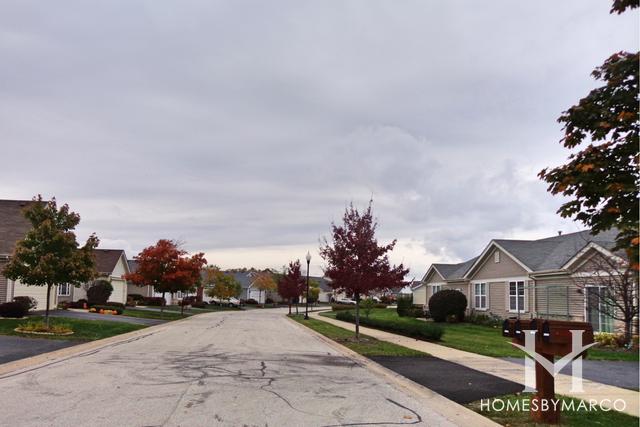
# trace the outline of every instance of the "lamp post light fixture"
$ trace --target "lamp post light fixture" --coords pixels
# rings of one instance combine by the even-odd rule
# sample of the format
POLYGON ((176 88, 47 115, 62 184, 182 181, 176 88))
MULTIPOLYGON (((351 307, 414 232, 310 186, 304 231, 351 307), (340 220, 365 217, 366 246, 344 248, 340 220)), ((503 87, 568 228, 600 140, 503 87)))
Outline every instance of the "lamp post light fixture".
POLYGON ((309 300, 308 302, 309 296, 309 270, 311 258, 311 254, 308 252, 306 255, 307 267, 306 288, 305 310, 305 313, 304 320, 308 320, 309 318, 308 314, 309 300))

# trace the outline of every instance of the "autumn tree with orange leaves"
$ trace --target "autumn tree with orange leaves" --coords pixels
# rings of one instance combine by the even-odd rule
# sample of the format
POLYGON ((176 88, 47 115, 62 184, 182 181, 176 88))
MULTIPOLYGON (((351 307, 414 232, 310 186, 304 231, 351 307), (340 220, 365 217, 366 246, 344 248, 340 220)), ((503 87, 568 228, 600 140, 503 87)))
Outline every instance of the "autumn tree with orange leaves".
MULTIPOLYGON (((614 54, 592 72, 594 79, 604 82, 604 86, 594 89, 576 105, 563 112, 558 121, 564 125, 564 136, 560 142, 568 149, 577 151, 570 155, 566 164, 552 169, 543 169, 538 176, 549 184, 548 191, 565 196, 570 199, 562 204, 558 212, 562 216, 576 219, 592 229, 596 233, 614 228, 618 230, 615 249, 625 251, 631 266, 637 272, 640 240, 638 233, 639 213, 640 159, 638 147, 640 125, 639 114, 639 53, 619 52, 614 54)), ((611 12, 621 14, 624 10, 638 8, 638 0, 614 0, 611 12)))
POLYGON ((138 267, 136 272, 125 275, 125 279, 139 286, 153 286, 155 292, 161 292, 163 300, 166 293, 174 294, 179 291, 186 292, 192 290, 199 282, 201 277, 200 273, 203 266, 207 263, 203 253, 198 253, 192 256, 188 256, 186 251, 180 249, 177 243, 173 240, 161 239, 154 245, 144 249, 137 255, 138 267))

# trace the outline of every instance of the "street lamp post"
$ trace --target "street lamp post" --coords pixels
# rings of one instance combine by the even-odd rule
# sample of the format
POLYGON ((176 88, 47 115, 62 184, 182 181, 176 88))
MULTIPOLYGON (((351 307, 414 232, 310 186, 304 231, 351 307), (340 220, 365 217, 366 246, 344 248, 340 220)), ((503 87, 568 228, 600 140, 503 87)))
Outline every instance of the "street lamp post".
POLYGON ((308 302, 309 296, 309 271, 311 256, 309 252, 308 252, 306 256, 307 266, 306 288, 305 312, 304 320, 308 320, 309 319, 308 312, 309 300, 308 302))

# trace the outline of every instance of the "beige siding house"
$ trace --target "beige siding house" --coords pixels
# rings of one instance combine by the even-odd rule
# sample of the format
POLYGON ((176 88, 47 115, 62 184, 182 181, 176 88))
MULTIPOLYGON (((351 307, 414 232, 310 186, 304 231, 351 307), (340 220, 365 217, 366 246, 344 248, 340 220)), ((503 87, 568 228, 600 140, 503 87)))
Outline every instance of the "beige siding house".
MULTIPOLYGON (((111 283, 113 290, 109 300, 115 302, 126 303, 129 285, 123 277, 130 272, 125 252, 121 249, 95 249, 94 254, 96 262, 96 268, 99 275, 95 280, 105 280, 111 283)), ((87 290, 91 285, 92 282, 77 287, 69 286, 62 286, 58 288, 58 301, 76 301, 87 298, 87 290)))
MULTIPOLYGON (((0 304, 6 302, 10 301, 17 296, 27 296, 34 297, 37 301, 37 306, 34 310, 44 310, 46 307, 46 294, 47 288, 44 286, 27 286, 17 281, 8 280, 2 273, 4 267, 12 255, 17 242, 25 237, 26 233, 31 229, 31 224, 27 221, 22 212, 25 207, 34 202, 21 200, 0 200, 0 304)), ((50 304, 50 308, 54 308, 57 304, 56 297, 56 291, 54 288, 51 293, 50 304)))
POLYGON ((587 321, 592 323, 595 331, 611 331, 619 326, 602 310, 593 304, 593 294, 601 291, 600 286, 580 287, 575 277, 593 270, 590 260, 596 255, 616 257, 612 252, 616 230, 593 235, 589 230, 537 240, 492 240, 478 257, 461 264, 431 264, 420 285, 414 288, 414 303, 426 304, 435 291, 443 289, 458 289, 467 296, 469 310, 491 314, 503 318, 518 316, 587 321))

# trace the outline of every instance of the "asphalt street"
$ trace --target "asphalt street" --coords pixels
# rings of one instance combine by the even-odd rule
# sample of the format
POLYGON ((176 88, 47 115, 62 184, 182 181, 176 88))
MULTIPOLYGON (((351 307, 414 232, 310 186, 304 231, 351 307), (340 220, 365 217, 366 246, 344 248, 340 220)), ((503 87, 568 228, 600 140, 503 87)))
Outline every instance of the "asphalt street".
POLYGON ((0 376, 1 423, 8 422, 13 426, 213 426, 305 426, 364 425, 452 425, 442 415, 420 403, 416 397, 400 389, 339 353, 334 348, 284 317, 285 310, 253 310, 234 312, 218 312, 191 317, 183 321, 167 323, 142 336, 20 373, 0 376))

